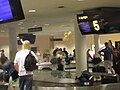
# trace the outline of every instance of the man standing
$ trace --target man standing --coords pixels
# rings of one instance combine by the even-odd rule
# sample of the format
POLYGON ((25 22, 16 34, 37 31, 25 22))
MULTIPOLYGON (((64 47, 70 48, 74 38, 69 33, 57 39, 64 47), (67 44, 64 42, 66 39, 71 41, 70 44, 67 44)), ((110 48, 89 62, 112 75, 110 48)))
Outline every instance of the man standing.
MULTIPOLYGON (((22 50, 18 51, 16 54, 14 62, 15 69, 18 71, 19 79, 19 90, 24 90, 24 86, 26 85, 26 90, 32 90, 32 86, 33 76, 33 72, 31 71, 26 71, 25 67, 24 66, 25 59, 28 54, 29 54, 31 46, 29 41, 27 40, 25 40, 22 45, 22 50)), ((31 51, 32 55, 36 58, 36 62, 38 62, 37 57, 33 51, 31 51)))
POLYGON ((112 66, 113 62, 112 64, 113 56, 113 51, 109 46, 108 42, 103 43, 105 44, 105 48, 98 52, 100 55, 104 57, 104 64, 107 71, 109 68, 112 73, 113 69, 112 71, 112 66), (103 51, 103 55, 102 53, 103 51))

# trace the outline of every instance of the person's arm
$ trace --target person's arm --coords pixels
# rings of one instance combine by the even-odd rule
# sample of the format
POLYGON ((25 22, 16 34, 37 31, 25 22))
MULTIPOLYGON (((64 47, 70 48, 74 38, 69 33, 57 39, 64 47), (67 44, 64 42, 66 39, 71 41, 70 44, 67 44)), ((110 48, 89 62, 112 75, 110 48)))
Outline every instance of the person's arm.
POLYGON ((15 70, 18 72, 19 72, 19 67, 18 63, 14 63, 15 70))
POLYGON ((19 57, 18 59, 18 55, 17 52, 14 60, 14 67, 17 72, 19 72, 19 67, 18 63, 19 57))
POLYGON ((38 59, 36 55, 32 50, 31 52, 34 57, 35 57, 36 61, 36 63, 38 63, 38 59))
POLYGON ((105 51, 103 50, 102 50, 97 53, 101 56, 105 56, 104 55, 100 53, 105 51))

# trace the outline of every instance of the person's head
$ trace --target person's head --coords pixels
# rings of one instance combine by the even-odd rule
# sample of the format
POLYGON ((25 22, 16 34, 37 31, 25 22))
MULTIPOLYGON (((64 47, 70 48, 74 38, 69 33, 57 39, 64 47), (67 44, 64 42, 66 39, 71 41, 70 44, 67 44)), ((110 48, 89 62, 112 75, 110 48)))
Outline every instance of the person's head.
POLYGON ((25 49, 29 49, 30 51, 31 46, 30 41, 26 40, 24 42, 23 40, 22 48, 25 49))
POLYGON ((66 51, 66 48, 63 48, 63 51, 66 51))
POLYGON ((105 47, 109 47, 109 46, 108 42, 103 43, 105 44, 105 47))
POLYGON ((55 49, 56 50, 58 50, 57 46, 55 49))
POLYGON ((59 51, 62 51, 62 48, 60 48, 59 51))
POLYGON ((90 51, 90 49, 86 50, 89 51, 90 51))

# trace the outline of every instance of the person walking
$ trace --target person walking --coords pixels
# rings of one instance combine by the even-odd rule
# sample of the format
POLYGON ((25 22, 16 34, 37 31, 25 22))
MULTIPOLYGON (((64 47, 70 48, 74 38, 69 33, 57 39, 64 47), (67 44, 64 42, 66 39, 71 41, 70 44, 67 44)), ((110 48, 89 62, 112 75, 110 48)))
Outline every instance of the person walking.
MULTIPOLYGON (((32 90, 32 86, 33 76, 33 71, 26 71, 25 67, 24 66, 25 59, 28 54, 29 54, 31 46, 30 42, 28 40, 24 40, 26 41, 23 41, 22 46, 22 50, 18 51, 15 56, 14 63, 15 68, 18 72, 19 78, 19 90, 24 90, 24 85, 25 87, 26 85, 26 89, 25 90, 32 90)), ((37 63, 38 61, 37 57, 33 51, 31 51, 32 55, 35 57, 36 61, 37 63)))

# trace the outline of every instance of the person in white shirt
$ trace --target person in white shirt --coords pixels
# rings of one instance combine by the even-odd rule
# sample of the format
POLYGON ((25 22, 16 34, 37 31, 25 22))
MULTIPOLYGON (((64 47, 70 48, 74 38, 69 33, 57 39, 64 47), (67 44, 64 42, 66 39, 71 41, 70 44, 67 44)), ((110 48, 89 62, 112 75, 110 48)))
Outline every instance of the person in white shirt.
MULTIPOLYGON (((24 64, 26 56, 28 55, 30 50, 31 46, 30 42, 28 40, 24 40, 26 41, 23 41, 22 48, 23 49, 17 52, 14 60, 14 64, 15 68, 18 72, 19 78, 19 90, 24 90, 24 86, 26 85, 26 90, 32 90, 32 86, 33 76, 33 72, 31 71, 32 72, 27 72, 25 69, 24 64)), ((31 51, 31 52, 36 59, 36 62, 38 62, 37 57, 33 51, 31 51)))

